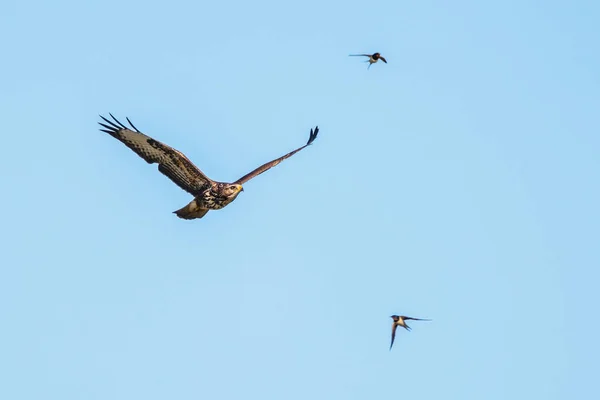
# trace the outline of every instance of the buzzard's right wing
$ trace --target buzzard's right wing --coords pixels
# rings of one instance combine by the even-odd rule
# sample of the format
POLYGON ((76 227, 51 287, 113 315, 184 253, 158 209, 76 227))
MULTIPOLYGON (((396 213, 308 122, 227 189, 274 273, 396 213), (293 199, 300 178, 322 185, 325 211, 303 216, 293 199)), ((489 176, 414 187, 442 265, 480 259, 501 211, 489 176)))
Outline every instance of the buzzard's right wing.
POLYGON ((241 185, 253 178, 263 173, 282 162, 284 160, 292 156, 303 149, 312 144, 312 143, 316 138, 318 134, 319 130, 318 126, 314 129, 315 130, 311 129, 309 139, 305 145, 298 148, 287 154, 269 162, 264 164, 237 180, 235 183, 241 185))
POLYGON ((123 143, 150 164, 159 163, 158 170, 168 177, 181 188, 186 191, 195 196, 202 192, 212 181, 183 154, 177 150, 166 145, 142 133, 127 119, 133 130, 126 127, 110 114, 114 122, 100 116, 107 124, 100 122, 98 123, 105 128, 100 130, 109 134, 123 143))

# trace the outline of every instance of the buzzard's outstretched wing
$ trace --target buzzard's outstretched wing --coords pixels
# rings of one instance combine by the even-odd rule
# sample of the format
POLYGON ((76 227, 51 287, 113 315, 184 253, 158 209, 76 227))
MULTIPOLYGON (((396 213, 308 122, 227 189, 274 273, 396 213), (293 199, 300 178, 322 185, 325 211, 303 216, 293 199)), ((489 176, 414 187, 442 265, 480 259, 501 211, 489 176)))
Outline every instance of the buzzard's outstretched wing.
POLYGON ((311 128, 310 136, 308 142, 303 146, 281 157, 264 164, 237 180, 234 184, 243 184, 248 181, 273 167, 277 165, 284 160, 292 156, 296 153, 300 151, 311 144, 316 138, 318 134, 319 130, 318 125, 314 130, 314 132, 311 128))
POLYGON ((123 143, 150 164, 155 163, 159 164, 158 169, 182 189, 195 196, 200 193, 210 184, 211 180, 205 175, 183 154, 177 150, 147 136, 142 133, 127 119, 133 130, 129 129, 121 123, 111 114, 114 122, 100 116, 107 124, 99 122, 100 125, 105 128, 100 130, 109 134, 123 143))

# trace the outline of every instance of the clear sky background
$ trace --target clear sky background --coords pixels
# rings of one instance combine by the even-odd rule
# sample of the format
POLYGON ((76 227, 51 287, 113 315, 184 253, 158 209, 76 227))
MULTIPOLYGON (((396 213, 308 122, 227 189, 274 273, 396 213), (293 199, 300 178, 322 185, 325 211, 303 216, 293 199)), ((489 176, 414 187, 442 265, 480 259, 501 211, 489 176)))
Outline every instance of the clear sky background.
POLYGON ((377 399, 394 397, 416 399, 598 399, 599 274, 600 4, 596 1, 233 1, 101 1, 7 1, 0 4, 0 103, 2 150, 0 306, 0 399, 377 399), (311 126, 319 125, 321 133, 314 145, 245 185, 245 191, 225 210, 209 212, 203 220, 183 221, 170 214, 192 199, 118 141, 98 130, 98 115, 110 112, 118 118, 129 117, 142 131, 184 152, 211 178, 231 182, 261 164, 305 143, 311 126), (399 330, 393 350, 388 352, 392 313, 434 319, 411 324, 413 332, 399 330), (389 61, 371 66, 347 54, 377 51, 389 61))

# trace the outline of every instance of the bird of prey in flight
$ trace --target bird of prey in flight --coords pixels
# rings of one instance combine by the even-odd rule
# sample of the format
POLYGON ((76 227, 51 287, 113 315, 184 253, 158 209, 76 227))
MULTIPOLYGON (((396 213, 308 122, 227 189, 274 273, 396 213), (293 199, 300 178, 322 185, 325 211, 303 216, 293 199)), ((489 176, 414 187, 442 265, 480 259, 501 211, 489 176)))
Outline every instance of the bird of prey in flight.
POLYGON ((304 145, 283 156, 262 165, 232 183, 218 182, 210 179, 181 152, 142 133, 126 118, 131 128, 126 127, 111 114, 113 121, 100 116, 105 123, 98 122, 104 128, 100 130, 109 134, 123 143, 149 164, 157 163, 159 171, 165 175, 181 188, 195 197, 188 205, 174 212, 179 218, 190 220, 203 217, 210 210, 217 210, 226 206, 234 200, 243 189, 242 185, 246 182, 268 170, 311 144, 316 138, 319 131, 318 127, 310 131, 308 142, 304 145))
POLYGON ((370 63, 369 64, 368 69, 369 69, 371 65, 375 63, 379 60, 381 59, 384 63, 387 63, 386 59, 377 52, 373 54, 352 54, 348 56, 364 56, 369 57, 369 59, 365 61, 370 63))
POLYGON ((400 326, 404 328, 409 331, 412 329, 407 325, 405 321, 407 320, 430 321, 432 320, 428 319, 422 319, 405 316, 392 315, 391 318, 393 319, 391 340, 390 349, 391 350, 394 343, 395 336, 397 327, 400 326))

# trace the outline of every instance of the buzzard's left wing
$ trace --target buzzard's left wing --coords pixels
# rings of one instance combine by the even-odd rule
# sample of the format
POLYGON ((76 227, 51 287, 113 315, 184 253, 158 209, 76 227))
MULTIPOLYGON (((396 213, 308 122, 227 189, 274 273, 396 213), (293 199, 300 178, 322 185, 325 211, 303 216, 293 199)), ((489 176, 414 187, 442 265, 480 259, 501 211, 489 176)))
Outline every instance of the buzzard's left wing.
POLYGON ((318 134, 319 130, 318 126, 314 128, 314 132, 312 128, 311 130, 308 142, 303 146, 281 157, 271 161, 257 168, 253 171, 247 174, 236 181, 235 184, 243 184, 248 181, 277 165, 284 160, 292 156, 296 153, 300 151, 311 144, 316 138, 318 134))
POLYGON ((100 130, 111 135, 123 143, 150 164, 157 162, 159 171, 165 175, 181 188, 191 194, 196 196, 209 186, 212 181, 181 152, 142 133, 127 119, 133 130, 129 129, 110 114, 114 122, 100 116, 107 124, 99 122, 100 125, 105 128, 100 130))

